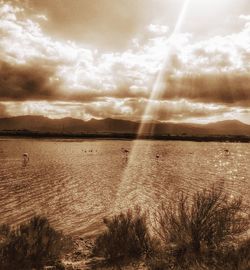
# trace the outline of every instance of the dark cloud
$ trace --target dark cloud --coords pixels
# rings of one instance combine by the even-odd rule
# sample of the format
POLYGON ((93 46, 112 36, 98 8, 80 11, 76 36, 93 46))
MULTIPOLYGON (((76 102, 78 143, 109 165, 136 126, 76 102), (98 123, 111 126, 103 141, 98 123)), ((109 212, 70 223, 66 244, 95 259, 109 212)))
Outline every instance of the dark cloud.
POLYGON ((98 101, 104 98, 127 98, 138 97, 137 93, 130 89, 130 85, 124 83, 119 85, 117 89, 110 90, 94 89, 90 89, 86 90, 82 89, 73 89, 75 88, 68 89, 60 83, 62 81, 55 81, 55 65, 47 65, 39 60, 36 64, 35 60, 28 64, 12 64, 5 62, 0 62, 0 100, 5 101, 30 101, 34 100, 59 101, 72 101, 91 102, 98 101))
POLYGON ((191 100, 197 102, 212 103, 216 103, 230 105, 239 105, 247 107, 250 106, 250 75, 245 73, 228 73, 219 72, 211 74, 204 74, 185 75, 181 77, 171 77, 167 79, 166 85, 166 89, 164 94, 163 99, 186 99, 191 100))
POLYGON ((36 66, 27 64, 19 65, 15 65, 4 62, 0 62, 0 99, 5 101, 12 100, 47 100, 51 100, 56 98, 57 94, 58 84, 53 78, 54 72, 52 69, 39 66, 38 62, 36 66))
POLYGON ((53 100, 59 101, 80 102, 85 103, 98 102, 102 102, 103 100, 112 99, 119 99, 134 98, 147 97, 144 94, 140 96, 132 91, 128 89, 122 89, 124 90, 119 89, 111 90, 104 91, 106 90, 94 90, 96 89, 83 90, 79 93, 75 93, 75 92, 74 88, 72 91, 68 91, 66 89, 62 90, 58 94, 53 96, 53 100))
MULTIPOLYGON (((93 102, 102 100, 103 98, 132 99, 148 98, 148 92, 142 91, 133 91, 130 84, 118 84, 117 89, 109 90, 96 89, 82 90, 75 91, 74 89, 69 90, 60 84, 60 81, 55 81, 54 66, 47 66, 43 65, 38 62, 37 65, 29 64, 17 65, 1 62, 0 65, 0 99, 4 101, 23 101, 36 100, 59 101, 70 101, 93 102)), ((184 99, 202 103, 211 103, 224 104, 230 106, 235 106, 250 107, 250 74, 231 73, 231 74, 218 72, 213 74, 185 75, 177 77, 171 76, 166 79, 166 89, 161 99, 166 100, 177 100, 184 99)))
POLYGON ((8 116, 8 114, 6 110, 6 106, 4 104, 0 103, 0 118, 8 116))

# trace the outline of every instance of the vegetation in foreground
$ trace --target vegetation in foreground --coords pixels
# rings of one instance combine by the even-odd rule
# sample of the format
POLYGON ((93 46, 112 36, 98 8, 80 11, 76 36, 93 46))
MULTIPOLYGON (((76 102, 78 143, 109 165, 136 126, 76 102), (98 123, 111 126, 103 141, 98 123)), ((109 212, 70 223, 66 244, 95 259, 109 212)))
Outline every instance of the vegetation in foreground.
POLYGON ((119 256, 126 257, 126 264, 133 263, 135 259, 143 259, 148 269, 155 270, 182 269, 210 269, 219 270, 223 269, 234 270, 250 270, 250 239, 246 237, 249 230, 249 213, 247 208, 243 204, 241 198, 232 198, 219 189, 212 188, 211 190, 204 190, 196 193, 191 197, 186 196, 182 193, 178 195, 176 201, 165 202, 159 207, 154 216, 153 233, 150 234, 145 217, 141 212, 134 212, 134 215, 130 214, 121 214, 113 218, 106 224, 108 229, 97 238, 95 247, 104 258, 108 262, 112 265, 120 265, 121 261, 119 256), (135 228, 134 224, 137 224, 139 220, 145 225, 138 227, 137 234, 134 234, 135 228), (130 252, 136 246, 137 250, 132 256, 130 252), (124 224, 130 224, 125 230, 124 224), (146 241, 146 248, 141 248, 146 241), (138 239, 142 246, 136 244, 138 239), (110 261, 111 256, 116 259, 110 261), (145 236, 140 238, 136 235, 145 236), (134 254, 138 254, 139 256, 135 257, 134 254))
MULTIPOLYGON (((163 202, 156 212, 153 224, 149 224, 146 213, 137 208, 104 220, 107 229, 97 237, 91 252, 93 257, 102 257, 101 263, 89 265, 93 268, 98 269, 129 267, 125 269, 137 269, 140 263, 144 263, 144 269, 156 270, 181 269, 197 270, 202 269, 220 270, 224 269, 233 270, 250 270, 250 240, 248 236, 250 223, 248 210, 240 198, 232 198, 219 189, 214 189, 199 191, 190 197, 180 194, 175 201, 163 202)), ((57 269, 65 269, 60 260, 65 249, 65 239, 60 232, 55 231, 50 225, 47 219, 43 217, 34 217, 29 222, 11 230, 9 226, 3 224, 0 228, 0 269, 7 270, 28 269, 43 269, 45 265, 52 265, 57 269)))
POLYGON ((152 241, 149 232, 148 226, 146 220, 146 215, 141 212, 139 208, 138 208, 133 211, 128 209, 127 213, 121 213, 118 215, 116 215, 110 219, 104 219, 104 222, 107 228, 96 240, 93 250, 93 254, 105 258, 105 262, 109 264, 113 264, 118 265, 135 260, 138 260, 142 258, 146 255, 149 255, 152 251, 152 241))
POLYGON ((45 217, 35 216, 28 223, 22 224, 15 229, 11 229, 8 225, 1 225, 0 230, 0 270, 24 270, 35 269, 39 270, 42 269, 47 265, 52 265, 56 266, 56 269, 64 269, 59 260, 62 251, 64 247, 63 235, 52 228, 45 217))
POLYGON ((154 270, 159 269, 243 269, 248 270, 250 266, 250 253, 249 238, 247 241, 247 233, 249 230, 249 213, 247 208, 243 204, 241 198, 232 198, 220 190, 214 188, 210 191, 204 190, 196 193, 190 198, 182 194, 180 194, 176 201, 161 205, 158 210, 155 216, 155 232, 161 243, 160 250, 154 257, 149 260, 149 267, 154 270))

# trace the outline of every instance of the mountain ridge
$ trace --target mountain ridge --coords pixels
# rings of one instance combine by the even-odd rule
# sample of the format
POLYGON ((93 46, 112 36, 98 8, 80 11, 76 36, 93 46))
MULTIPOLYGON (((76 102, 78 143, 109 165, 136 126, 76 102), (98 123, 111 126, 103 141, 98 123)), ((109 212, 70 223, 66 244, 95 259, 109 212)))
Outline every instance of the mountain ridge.
MULTIPOLYGON (((45 116, 37 115, 22 115, 24 116, 19 116, 0 118, 0 131, 17 131, 24 130, 33 132, 65 134, 100 134, 104 133, 125 134, 137 134, 140 123, 127 120, 123 120, 108 118, 100 120, 94 119, 87 121, 70 117, 66 117, 59 119, 52 119, 45 116)), ((175 123, 171 122, 161 123, 163 122, 149 123, 145 124, 146 128, 146 135, 148 130, 154 129, 153 135, 198 135, 196 136, 205 135, 243 135, 250 136, 250 125, 245 124, 237 120, 225 120, 206 124, 186 123, 175 123)))

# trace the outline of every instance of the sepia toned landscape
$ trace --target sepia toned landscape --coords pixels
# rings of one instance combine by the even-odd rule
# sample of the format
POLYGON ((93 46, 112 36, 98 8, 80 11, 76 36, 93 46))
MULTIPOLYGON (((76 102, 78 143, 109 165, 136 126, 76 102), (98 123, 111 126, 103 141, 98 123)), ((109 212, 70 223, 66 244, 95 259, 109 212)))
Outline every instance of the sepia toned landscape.
POLYGON ((250 68, 250 2, 246 0, 0 0, 0 270, 89 270, 93 269, 156 270, 250 270, 250 68))

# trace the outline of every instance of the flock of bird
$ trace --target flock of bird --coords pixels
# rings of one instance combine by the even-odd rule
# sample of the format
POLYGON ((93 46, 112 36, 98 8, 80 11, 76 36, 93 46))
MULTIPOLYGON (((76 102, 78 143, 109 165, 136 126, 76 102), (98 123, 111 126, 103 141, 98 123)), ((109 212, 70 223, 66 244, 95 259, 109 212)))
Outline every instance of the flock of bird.
MULTIPOLYGON (((27 166, 27 163, 28 165, 30 159, 28 153, 23 153, 23 166, 27 166)), ((121 150, 126 156, 126 158, 127 158, 130 151, 127 149, 122 147, 121 150)), ((92 150, 81 150, 84 151, 86 153, 90 153, 97 152, 97 150, 95 150, 95 151, 91 149, 92 150)), ((227 154, 229 154, 229 150, 228 149, 224 149, 224 152, 227 154)), ((158 154, 155 155, 156 159, 159 159, 160 157, 160 155, 158 154)))

